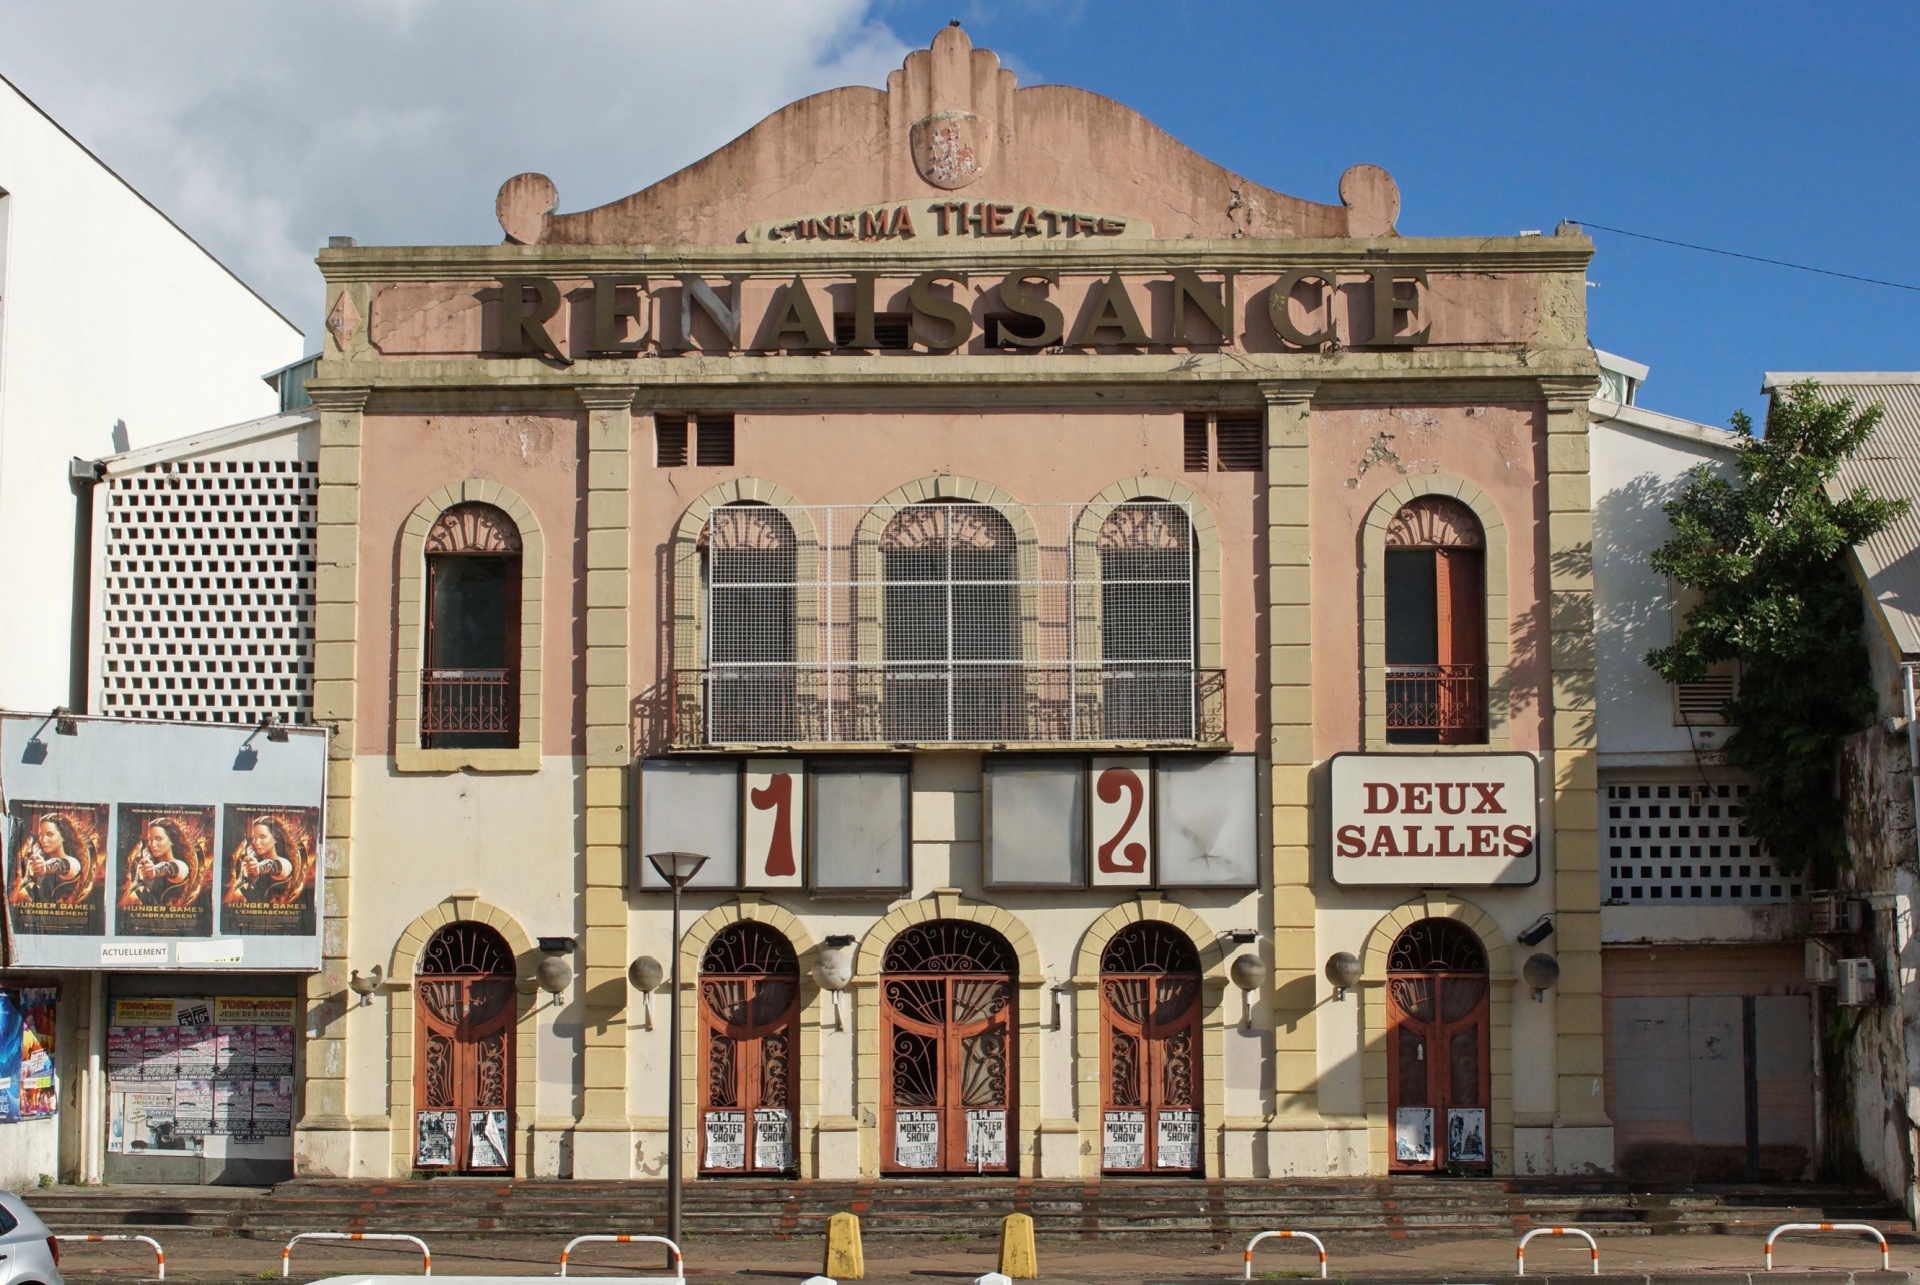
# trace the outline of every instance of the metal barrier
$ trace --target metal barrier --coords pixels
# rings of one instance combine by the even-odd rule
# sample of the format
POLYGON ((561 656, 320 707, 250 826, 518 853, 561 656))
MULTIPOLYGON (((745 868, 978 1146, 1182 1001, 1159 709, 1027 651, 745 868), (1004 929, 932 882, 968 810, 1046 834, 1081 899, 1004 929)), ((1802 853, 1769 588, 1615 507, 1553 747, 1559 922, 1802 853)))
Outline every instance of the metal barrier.
POLYGON ((339 1240, 362 1241, 389 1240, 406 1241, 418 1246, 423 1254, 423 1275, 432 1276, 431 1252, 426 1242, 412 1235, 397 1233, 379 1233, 309 1232, 296 1234, 284 1247, 282 1253, 282 1274, 284 1279, 290 1272, 290 1257, 293 1246, 303 1240, 339 1240))
POLYGON ((165 1259, 164 1250, 158 1241, 145 1235, 129 1234, 67 1234, 54 1236, 55 1241, 68 1242, 142 1242, 152 1247, 156 1256, 157 1268, 156 1279, 165 1280, 165 1259))
POLYGON ((1283 1230, 1271 1230, 1258 1233, 1247 1244, 1244 1254, 1244 1279, 1252 1280, 1253 1249, 1261 1241, 1268 1238, 1298 1238, 1312 1242, 1318 1251, 1321 1278, 1325 1279, 1328 1275, 1327 1253, 1323 1242, 1312 1234, 1301 1231, 1283 1230))
POLYGON ((559 1275, 566 1278, 572 1250, 578 1245, 591 1242, 620 1243, 655 1243, 664 1245, 671 1251, 675 1275, 671 1277, 639 1278, 622 1278, 626 1279, 685 1282, 683 1255, 677 1244, 666 1237, 650 1235, 608 1234, 593 1234, 576 1237, 567 1244, 561 1254, 559 1275))
POLYGON ((1522 1236, 1516 1245, 1516 1275, 1525 1275, 1524 1254, 1525 1246, 1532 1239, 1540 1235, 1563 1236, 1576 1236, 1586 1240, 1589 1245, 1593 1276, 1600 1274, 1597 1244, 1590 1233, 1578 1228, 1544 1227, 1530 1230, 1522 1236))
POLYGON ((1774 1228, 1767 1237, 1764 1246, 1765 1268, 1769 1271, 1773 1270, 1773 1245, 1776 1238, 1788 1231, 1858 1231, 1872 1237, 1878 1242, 1882 1258, 1882 1271, 1890 1270, 1890 1260, 1888 1243, 1884 1235, 1877 1229, 1867 1224, 1853 1223, 1787 1223, 1774 1228))

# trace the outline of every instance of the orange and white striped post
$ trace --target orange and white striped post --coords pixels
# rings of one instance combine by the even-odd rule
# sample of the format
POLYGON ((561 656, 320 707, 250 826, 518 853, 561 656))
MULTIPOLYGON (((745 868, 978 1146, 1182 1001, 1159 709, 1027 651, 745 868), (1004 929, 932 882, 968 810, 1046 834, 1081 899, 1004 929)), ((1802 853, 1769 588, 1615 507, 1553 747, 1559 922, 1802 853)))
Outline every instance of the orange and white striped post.
POLYGON ((1269 1230, 1258 1233, 1248 1242, 1244 1252, 1244 1279, 1252 1280, 1253 1248, 1263 1240, 1270 1238, 1292 1239, 1297 1238, 1309 1241, 1314 1244, 1318 1252, 1320 1276, 1324 1280, 1328 1275, 1328 1259, 1324 1243, 1311 1233, 1291 1230, 1269 1230))
POLYGON ((1763 1249, 1766 1271, 1773 1271, 1773 1247, 1775 1240, 1785 1232, 1794 1231, 1816 1231, 1820 1232, 1847 1231, 1864 1233, 1877 1241, 1881 1254, 1883 1271, 1890 1270, 1890 1256, 1888 1243, 1883 1233, 1873 1226, 1862 1223, 1790 1223, 1777 1226, 1768 1234, 1763 1249))
POLYGON ((1516 1275, 1525 1275, 1524 1251, 1527 1244, 1531 1239, 1541 1235, 1560 1236, 1575 1236, 1586 1240, 1589 1246, 1592 1274, 1598 1276, 1600 1272, 1597 1244, 1592 1235, 1582 1229, 1569 1227, 1542 1227, 1528 1231, 1519 1240, 1516 1246, 1516 1275))

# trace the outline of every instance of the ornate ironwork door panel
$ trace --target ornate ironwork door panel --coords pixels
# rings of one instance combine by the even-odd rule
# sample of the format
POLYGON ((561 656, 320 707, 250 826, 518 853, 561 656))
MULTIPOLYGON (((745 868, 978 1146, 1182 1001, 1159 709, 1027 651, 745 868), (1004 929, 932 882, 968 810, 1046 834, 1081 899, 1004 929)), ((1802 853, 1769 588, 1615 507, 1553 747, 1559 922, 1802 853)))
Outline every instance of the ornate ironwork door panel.
POLYGON ((1004 940, 989 930, 958 921, 935 921, 912 928, 895 940, 883 961, 881 1037, 884 1061, 880 1122, 883 1171, 891 1174, 1014 1173, 1014 956, 1004 940))
POLYGON ((1395 1172, 1490 1168, 1489 982, 1481 949, 1469 930, 1448 921, 1429 920, 1409 928, 1392 950, 1387 990, 1389 1122, 1393 1139, 1391 1167, 1395 1172))
POLYGON ((459 976, 421 977, 417 984, 416 1048, 417 1164, 420 1168, 466 1172, 511 1172, 512 1141, 515 991, 512 978, 459 976))
POLYGON ((799 986, 795 977, 702 977, 700 1046, 701 1170, 703 1174, 787 1173, 795 1170, 796 1073, 793 1065, 798 1045, 799 986))
POLYGON ((1142 921, 1115 935, 1102 957, 1101 1032, 1105 1072, 1103 1083, 1102 1168, 1111 1173, 1197 1173, 1203 1168, 1200 1133, 1200 1078, 1203 1005, 1199 957, 1190 940, 1169 925, 1142 921))

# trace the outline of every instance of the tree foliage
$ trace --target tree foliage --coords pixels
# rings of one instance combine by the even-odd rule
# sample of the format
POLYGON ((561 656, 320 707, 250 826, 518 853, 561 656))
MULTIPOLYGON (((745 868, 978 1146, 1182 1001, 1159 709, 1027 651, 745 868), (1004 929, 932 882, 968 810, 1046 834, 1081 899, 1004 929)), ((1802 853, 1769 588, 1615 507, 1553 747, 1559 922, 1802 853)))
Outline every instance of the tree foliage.
POLYGON ((1907 500, 1877 498, 1862 486, 1837 499, 1828 490, 1843 464, 1865 443, 1884 413, 1878 404, 1857 411, 1850 400, 1822 398, 1816 381, 1805 381, 1774 398, 1761 437, 1743 411, 1730 420, 1741 436, 1735 480, 1698 466, 1682 494, 1664 506, 1676 533, 1650 557, 1651 566, 1699 595, 1673 645, 1649 652, 1646 663, 1672 682, 1698 681, 1715 661, 1738 660, 1742 681, 1725 714, 1737 729, 1725 745, 1726 762, 1747 772, 1753 784, 1745 816, 1749 828, 1785 872, 1830 873, 1845 854, 1841 807, 1832 788, 1839 740, 1872 720, 1876 708, 1861 628, 1861 599, 1846 562, 1851 547, 1881 531, 1907 511, 1907 500))

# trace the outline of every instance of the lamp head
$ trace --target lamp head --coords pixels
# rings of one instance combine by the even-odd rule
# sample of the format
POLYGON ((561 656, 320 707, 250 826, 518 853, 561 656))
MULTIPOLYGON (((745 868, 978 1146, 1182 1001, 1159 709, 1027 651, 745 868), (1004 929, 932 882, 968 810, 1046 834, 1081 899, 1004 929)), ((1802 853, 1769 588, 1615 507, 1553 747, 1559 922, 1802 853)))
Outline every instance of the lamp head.
POLYGON ((641 956, 632 961, 628 970, 629 981, 635 988, 643 993, 651 993, 659 989, 665 978, 665 970, 660 961, 650 956, 641 956))
POLYGON ((811 972, 814 979, 821 988, 834 993, 842 992, 850 983, 852 972, 851 938, 846 945, 835 945, 836 938, 829 938, 828 943, 819 950, 811 972))
POLYGON ((1561 970, 1556 958, 1544 952, 1537 952, 1528 958, 1523 967, 1523 979, 1533 990, 1533 996, 1536 1002, 1543 1002, 1545 990, 1557 983, 1561 970))
POLYGON ((708 859, 706 855, 687 852, 673 851, 647 854, 647 858, 661 877, 673 888, 684 888, 695 876, 708 859))
POLYGON ((371 997, 384 979, 384 973, 382 967, 376 964, 371 970, 369 975, 363 975, 357 970, 353 970, 348 982, 349 989, 360 997, 360 1006, 367 1006, 371 1001, 371 997))
POLYGON ((573 980, 574 973, 570 962, 564 955, 552 954, 542 959, 537 967, 536 980, 541 989, 556 997, 568 989, 573 980))
POLYGON ((1363 971, 1361 961, 1351 952, 1341 951, 1330 955, 1325 966, 1325 976, 1334 989, 1334 1000, 1343 1000, 1346 991, 1354 987, 1360 979, 1363 971))
POLYGON ((1246 953, 1235 957, 1230 968, 1230 976, 1235 985, 1243 990, 1249 992, 1261 986, 1266 979, 1268 970, 1264 961, 1258 954, 1246 953))

